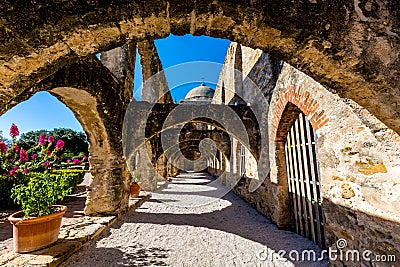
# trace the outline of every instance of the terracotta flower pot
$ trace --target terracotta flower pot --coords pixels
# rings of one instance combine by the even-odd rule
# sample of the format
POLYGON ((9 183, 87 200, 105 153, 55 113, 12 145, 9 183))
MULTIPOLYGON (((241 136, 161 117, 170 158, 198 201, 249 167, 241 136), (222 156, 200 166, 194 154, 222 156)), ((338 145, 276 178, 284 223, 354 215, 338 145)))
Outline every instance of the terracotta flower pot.
POLYGON ((133 184, 130 184, 130 196, 131 198, 135 198, 138 197, 141 189, 139 184, 135 183, 131 183, 133 184))
POLYGON ((23 214, 22 210, 11 215, 8 219, 13 225, 14 251, 19 253, 24 252, 29 252, 37 250, 45 247, 57 241, 61 224, 62 218, 68 207, 59 205, 52 206, 61 208, 61 211, 48 215, 37 217, 32 217, 22 220, 23 214))

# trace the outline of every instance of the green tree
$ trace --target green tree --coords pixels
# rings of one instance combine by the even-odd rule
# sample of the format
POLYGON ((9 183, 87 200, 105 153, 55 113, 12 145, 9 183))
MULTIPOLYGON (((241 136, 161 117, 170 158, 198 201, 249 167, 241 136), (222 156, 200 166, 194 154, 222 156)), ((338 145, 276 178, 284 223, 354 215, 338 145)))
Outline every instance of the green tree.
POLYGON ((26 133, 22 134, 20 138, 17 142, 19 146, 25 148, 23 149, 28 150, 36 146, 39 139, 40 135, 44 133, 47 137, 52 136, 57 140, 61 139, 65 142, 64 151, 63 157, 71 157, 71 158, 79 156, 88 155, 88 143, 86 137, 86 135, 82 132, 75 131, 71 129, 63 128, 57 128, 50 131, 46 130, 31 131, 26 133))
POLYGON ((28 150, 36 146, 38 143, 39 138, 42 133, 45 133, 47 137, 48 135, 48 131, 46 130, 40 130, 36 131, 31 131, 21 134, 21 136, 19 140, 17 142, 18 145, 26 150, 28 150))
POLYGON ((88 154, 88 143, 86 137, 86 135, 82 132, 78 132, 71 129, 63 128, 57 128, 50 132, 49 134, 54 136, 56 140, 61 139, 65 142, 64 150, 65 149, 74 154, 78 154, 82 153, 86 155, 88 154))

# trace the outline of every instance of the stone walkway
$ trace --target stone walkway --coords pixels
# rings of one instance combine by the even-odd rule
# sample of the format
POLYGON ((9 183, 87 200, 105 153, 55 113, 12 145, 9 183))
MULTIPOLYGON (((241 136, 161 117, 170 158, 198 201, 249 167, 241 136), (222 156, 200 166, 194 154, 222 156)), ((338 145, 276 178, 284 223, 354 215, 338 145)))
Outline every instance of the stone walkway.
POLYGON ((276 254, 279 250, 292 251, 292 257, 304 250, 320 251, 312 242, 293 233, 281 230, 231 192, 220 198, 221 194, 227 190, 206 174, 181 174, 156 193, 138 209, 129 211, 123 218, 86 245, 83 249, 64 262, 62 266, 197 266, 327 266, 326 261, 321 262, 303 262, 291 260, 287 255, 281 257, 276 254))

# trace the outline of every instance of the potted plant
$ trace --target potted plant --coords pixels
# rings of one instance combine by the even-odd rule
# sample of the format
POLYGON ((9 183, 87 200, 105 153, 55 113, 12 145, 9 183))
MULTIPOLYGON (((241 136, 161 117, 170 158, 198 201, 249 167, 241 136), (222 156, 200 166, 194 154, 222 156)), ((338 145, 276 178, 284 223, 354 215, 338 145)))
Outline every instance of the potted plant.
POLYGON ((130 191, 130 197, 133 198, 137 198, 139 195, 141 189, 139 184, 138 183, 141 177, 141 174, 137 173, 135 173, 131 176, 130 191))
POLYGON ((12 188, 19 184, 27 184, 29 180, 27 174, 34 172, 42 172, 53 169, 60 160, 60 157, 65 143, 61 140, 56 141, 54 137, 49 135, 48 139, 45 134, 40 135, 37 145, 27 150, 17 144, 17 138, 19 135, 19 129, 14 123, 10 129, 10 135, 12 138, 12 142, 9 146, 4 141, 0 139, 0 208, 5 209, 15 208, 15 204, 10 197, 12 188))
POLYGON ((22 210, 11 215, 8 219, 13 225, 14 252, 29 252, 43 248, 57 241, 63 215, 67 211, 67 206, 55 205, 56 203, 71 192, 70 181, 73 177, 65 174, 55 175, 50 175, 50 172, 42 173, 31 173, 29 182, 26 184, 20 184, 13 188, 11 196, 17 204, 21 205, 22 210))
POLYGON ((9 221, 13 224, 14 248, 15 252, 27 252, 36 250, 52 244, 57 240, 63 214, 66 212, 66 207, 53 205, 71 192, 76 175, 69 172, 54 172, 53 168, 59 164, 64 144, 62 140, 57 140, 52 136, 48 136, 41 134, 37 145, 28 150, 18 146, 16 138, 19 136, 19 131, 17 126, 13 124, 10 129, 10 135, 12 138, 12 143, 9 147, 0 139, 0 190, 2 199, 9 205, 9 198, 22 207, 22 211, 14 213, 9 217, 9 221))

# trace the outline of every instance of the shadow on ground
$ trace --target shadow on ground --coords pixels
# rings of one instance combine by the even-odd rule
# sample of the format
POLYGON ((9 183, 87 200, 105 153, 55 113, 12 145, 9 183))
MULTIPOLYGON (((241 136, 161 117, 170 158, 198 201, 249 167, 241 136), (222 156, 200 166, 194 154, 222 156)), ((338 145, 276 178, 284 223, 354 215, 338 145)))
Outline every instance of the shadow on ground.
MULTIPOLYGON (((145 248, 138 244, 124 247, 125 252, 122 252, 119 247, 111 248, 97 248, 96 251, 103 257, 99 258, 93 258, 93 266, 99 267, 120 266, 167 266, 167 264, 162 260, 168 257, 168 250, 161 249, 157 248, 145 248)), ((73 266, 75 262, 68 262, 73 266)))

